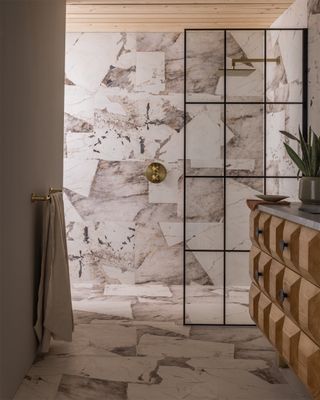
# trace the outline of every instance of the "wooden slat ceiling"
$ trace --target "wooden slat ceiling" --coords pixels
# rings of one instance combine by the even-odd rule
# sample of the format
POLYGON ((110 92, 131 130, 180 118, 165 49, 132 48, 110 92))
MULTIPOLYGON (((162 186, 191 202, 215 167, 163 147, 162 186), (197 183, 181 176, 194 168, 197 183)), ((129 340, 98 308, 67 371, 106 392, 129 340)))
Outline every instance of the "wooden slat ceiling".
POLYGON ((222 1, 212 0, 112 0, 67 0, 67 20, 66 24, 68 32, 147 32, 179 32, 186 28, 268 28, 295 0, 279 0, 275 1, 255 0, 228 0, 222 1))

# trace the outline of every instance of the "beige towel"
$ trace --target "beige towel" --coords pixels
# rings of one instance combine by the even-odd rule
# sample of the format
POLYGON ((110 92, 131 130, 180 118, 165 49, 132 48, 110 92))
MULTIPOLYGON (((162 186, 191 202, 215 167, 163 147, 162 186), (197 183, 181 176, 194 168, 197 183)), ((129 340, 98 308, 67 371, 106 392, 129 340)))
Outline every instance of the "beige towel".
POLYGON ((38 294, 37 321, 35 326, 35 330, 41 347, 41 351, 45 353, 49 351, 51 337, 58 340, 71 341, 73 329, 73 320, 71 296, 68 259, 66 239, 66 234, 62 193, 55 193, 50 195, 51 200, 46 203, 43 237, 43 241, 40 284, 38 294))

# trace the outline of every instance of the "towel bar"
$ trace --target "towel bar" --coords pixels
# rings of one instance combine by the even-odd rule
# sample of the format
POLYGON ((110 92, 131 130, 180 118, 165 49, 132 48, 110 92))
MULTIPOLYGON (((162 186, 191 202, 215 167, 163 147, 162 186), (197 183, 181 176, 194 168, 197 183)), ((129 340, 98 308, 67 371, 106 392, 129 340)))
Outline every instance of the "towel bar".
POLYGON ((49 190, 49 194, 47 195, 40 195, 33 193, 31 195, 31 200, 32 202, 43 201, 48 201, 51 199, 50 195, 54 193, 62 192, 62 189, 58 189, 50 188, 49 190))

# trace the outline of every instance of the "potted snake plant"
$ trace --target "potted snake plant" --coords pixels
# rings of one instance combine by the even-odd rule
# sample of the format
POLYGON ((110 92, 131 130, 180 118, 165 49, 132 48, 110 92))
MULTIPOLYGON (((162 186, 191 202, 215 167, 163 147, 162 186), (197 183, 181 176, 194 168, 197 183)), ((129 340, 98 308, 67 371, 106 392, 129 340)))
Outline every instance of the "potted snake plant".
POLYGON ((300 156, 288 143, 283 143, 289 156, 298 168, 299 188, 299 199, 305 204, 316 205, 314 204, 320 205, 320 139, 310 128, 306 138, 302 133, 299 127, 299 138, 286 131, 280 131, 281 134, 292 140, 298 142, 300 156))

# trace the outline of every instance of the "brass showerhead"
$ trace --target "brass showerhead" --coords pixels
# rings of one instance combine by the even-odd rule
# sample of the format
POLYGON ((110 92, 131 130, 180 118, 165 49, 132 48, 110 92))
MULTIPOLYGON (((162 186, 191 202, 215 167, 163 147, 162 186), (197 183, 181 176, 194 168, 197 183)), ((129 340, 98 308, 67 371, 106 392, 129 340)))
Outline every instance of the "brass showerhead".
POLYGON ((278 64, 280 64, 281 60, 281 56, 279 56, 275 58, 267 58, 266 60, 263 58, 247 58, 241 57, 243 58, 232 59, 232 68, 226 68, 228 69, 221 68, 218 70, 218 74, 216 74, 220 77, 224 76, 225 72, 227 76, 246 77, 256 71, 256 69, 254 68, 236 68, 236 64, 244 64, 248 66, 249 65, 253 63, 272 62, 278 64))
POLYGON ((218 70, 217 76, 222 77, 224 76, 225 70, 227 76, 242 77, 246 77, 256 71, 256 69, 252 68, 251 69, 245 68, 239 69, 241 68, 227 68, 226 70, 224 69, 222 68, 218 70))

